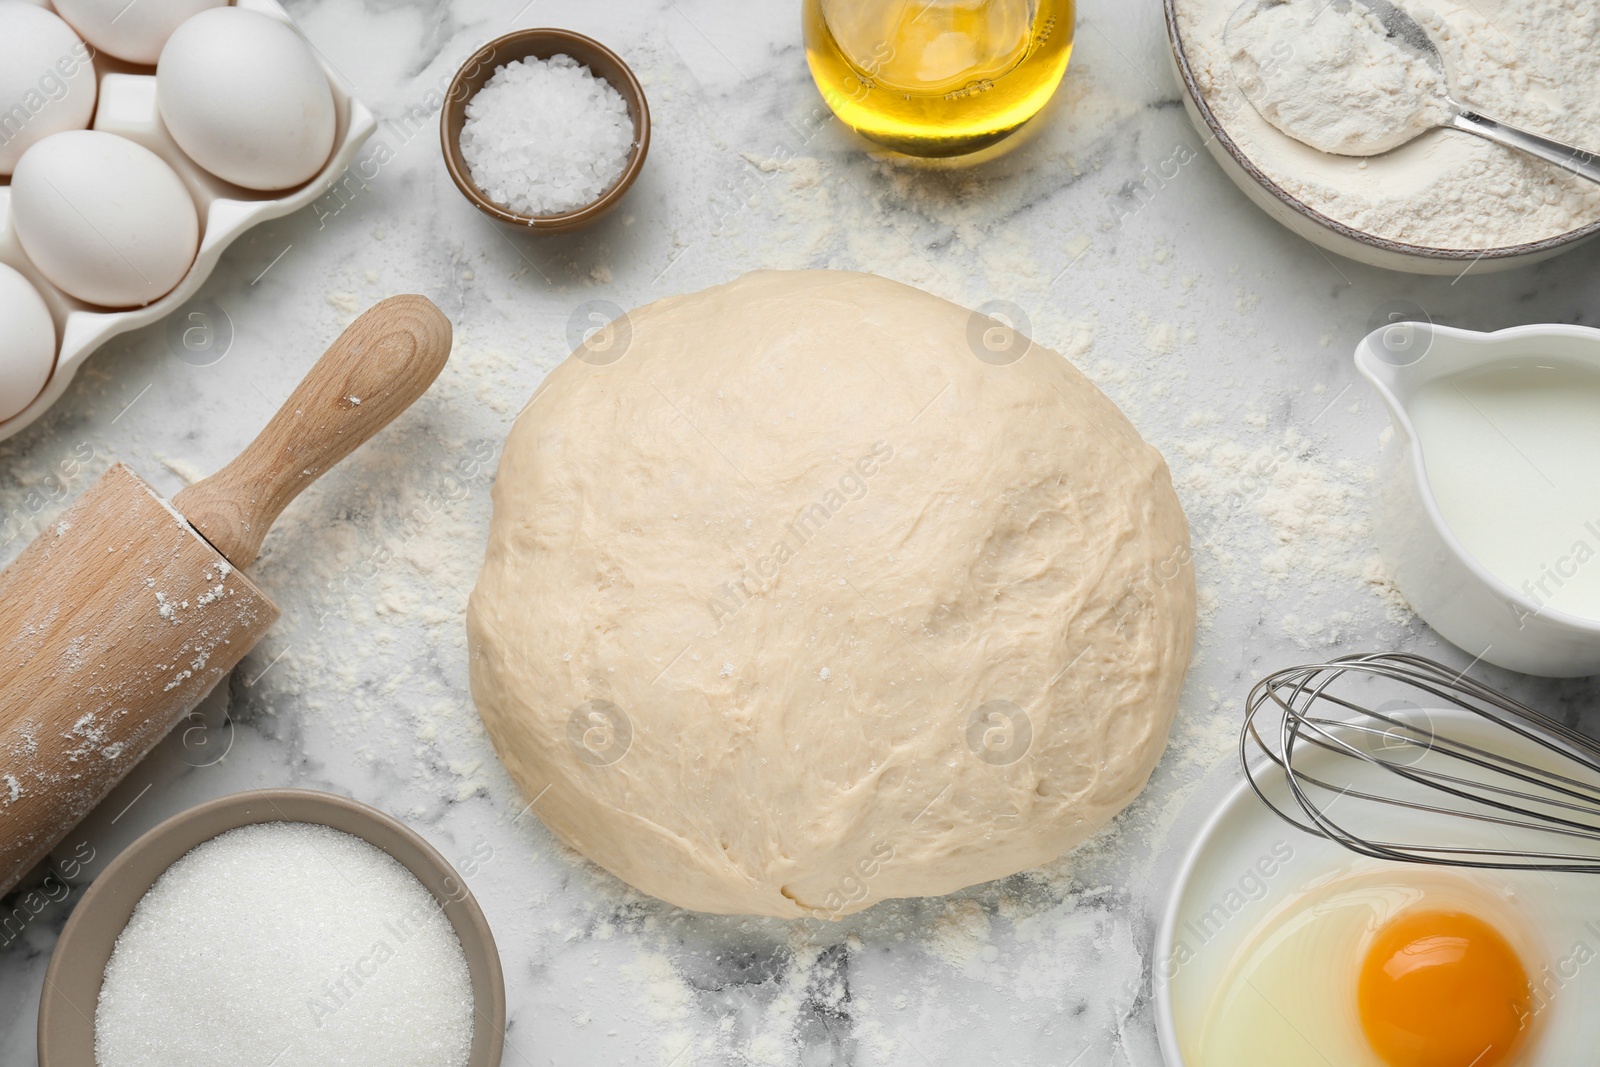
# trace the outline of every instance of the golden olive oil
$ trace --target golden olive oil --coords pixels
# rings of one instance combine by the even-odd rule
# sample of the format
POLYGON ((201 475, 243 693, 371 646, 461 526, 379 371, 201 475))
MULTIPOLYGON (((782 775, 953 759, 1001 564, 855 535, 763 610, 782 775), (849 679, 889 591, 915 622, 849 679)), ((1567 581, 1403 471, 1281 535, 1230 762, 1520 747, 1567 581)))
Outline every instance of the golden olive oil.
POLYGON ((804 0, 805 43, 811 72, 826 101, 839 118, 865 137, 900 151, 919 156, 950 156, 975 151, 999 141, 1033 117, 1055 92, 1070 59, 1074 27, 1074 0, 804 0))

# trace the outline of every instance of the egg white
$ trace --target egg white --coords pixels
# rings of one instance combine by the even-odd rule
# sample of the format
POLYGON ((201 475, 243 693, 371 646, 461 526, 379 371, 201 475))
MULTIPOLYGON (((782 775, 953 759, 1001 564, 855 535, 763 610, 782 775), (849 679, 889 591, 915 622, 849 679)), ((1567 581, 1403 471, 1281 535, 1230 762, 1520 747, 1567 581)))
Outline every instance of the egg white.
POLYGON ((1364 1038, 1357 1006, 1357 984, 1364 956, 1375 931, 1402 912, 1422 907, 1475 914, 1503 935, 1516 951, 1536 988, 1533 1030, 1517 1063, 1566 1062, 1544 1041, 1546 1016, 1558 1009, 1557 998, 1538 996, 1539 978, 1549 971, 1541 938, 1529 930, 1512 888, 1496 893, 1460 874, 1424 867, 1393 866, 1339 873, 1306 887, 1257 924, 1244 938, 1216 987, 1198 1030, 1186 1036, 1184 1053, 1187 1067, 1386 1067, 1364 1038))

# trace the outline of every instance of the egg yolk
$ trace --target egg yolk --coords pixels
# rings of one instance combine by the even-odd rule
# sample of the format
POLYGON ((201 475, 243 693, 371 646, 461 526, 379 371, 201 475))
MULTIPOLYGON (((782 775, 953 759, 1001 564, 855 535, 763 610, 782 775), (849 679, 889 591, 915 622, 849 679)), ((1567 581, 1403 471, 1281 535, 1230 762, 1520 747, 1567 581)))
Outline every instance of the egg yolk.
POLYGON ((1523 1039, 1532 1009, 1531 987, 1525 970, 1511 945, 1491 925, 1472 915, 1453 911, 1418 910, 1397 917, 1378 929, 1360 969, 1357 1000, 1361 1023, 1371 1047, 1389 1067, 1490 1067, 1510 1063, 1523 1039))

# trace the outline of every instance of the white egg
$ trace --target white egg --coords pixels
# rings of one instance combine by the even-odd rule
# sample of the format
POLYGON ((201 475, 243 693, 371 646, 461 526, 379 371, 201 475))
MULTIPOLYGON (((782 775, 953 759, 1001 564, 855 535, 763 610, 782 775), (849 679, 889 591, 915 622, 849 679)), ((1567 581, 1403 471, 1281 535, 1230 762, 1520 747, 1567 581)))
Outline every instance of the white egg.
POLYGON ((165 124, 179 146, 206 170, 234 184, 257 190, 280 190, 300 185, 312 178, 326 162, 333 148, 336 118, 332 93, 326 76, 305 40, 293 28, 269 16, 237 8, 223 8, 199 14, 179 27, 162 51, 157 72, 158 103, 165 124))
POLYGON ((51 12, 16 0, 0 0, 0 107, 7 109, 0 113, 0 175, 11 174, 19 157, 30 145, 53 133, 87 127, 94 111, 97 84, 90 50, 67 23, 51 12))
POLYGON ((17 414, 36 398, 48 380, 54 365, 56 346, 55 327, 48 309, 35 287, 22 275, 11 267, 0 264, 0 423, 17 414))
POLYGON ((13 222, 24 251, 49 281, 79 300, 109 307, 143 306, 165 295, 183 278, 196 254, 200 227, 196 205, 175 171, 155 153, 127 139, 97 130, 58 133, 33 145, 18 162, 11 184, 13 222))
POLYGON ((222 6, 228 0, 55 0, 55 9, 89 44, 110 55, 136 64, 153 65, 170 35, 187 19, 201 11, 222 6))

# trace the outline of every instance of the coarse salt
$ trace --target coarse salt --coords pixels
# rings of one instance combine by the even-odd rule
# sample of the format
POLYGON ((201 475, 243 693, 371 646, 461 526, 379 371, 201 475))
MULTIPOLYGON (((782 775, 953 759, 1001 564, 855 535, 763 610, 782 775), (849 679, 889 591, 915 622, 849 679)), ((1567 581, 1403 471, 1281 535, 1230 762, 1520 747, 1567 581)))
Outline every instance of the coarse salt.
POLYGON ((466 958, 452 926, 428 890, 399 862, 364 840, 322 825, 275 822, 241 827, 202 843, 175 862, 140 900, 109 958, 95 1017, 96 1067, 277 1067, 366 1063, 397 1067, 461 1067, 471 1051, 473 997, 466 958))
POLYGON ((459 143, 473 181, 489 200, 519 214, 536 217, 563 214, 595 202, 621 178, 633 146, 634 128, 623 97, 609 83, 569 56, 557 54, 546 60, 531 58, 502 65, 468 104, 459 143))

